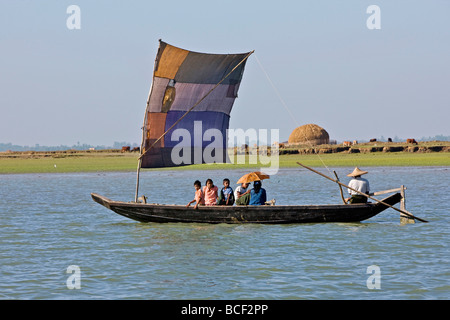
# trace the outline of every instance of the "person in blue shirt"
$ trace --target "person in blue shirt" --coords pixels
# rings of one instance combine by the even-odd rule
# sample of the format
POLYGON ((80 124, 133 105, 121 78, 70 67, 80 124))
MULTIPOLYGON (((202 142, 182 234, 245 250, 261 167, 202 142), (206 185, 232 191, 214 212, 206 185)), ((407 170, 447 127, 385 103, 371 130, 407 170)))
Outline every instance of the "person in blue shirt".
POLYGON ((262 186, 262 185, 261 181, 255 181, 253 184, 253 188, 250 193, 250 200, 249 205, 264 205, 267 200, 266 191, 262 186))
POLYGON ((224 187, 221 189, 218 200, 218 205, 224 205, 231 206, 233 205, 235 200, 233 190, 230 186, 230 180, 226 177, 223 181, 223 183, 224 187))

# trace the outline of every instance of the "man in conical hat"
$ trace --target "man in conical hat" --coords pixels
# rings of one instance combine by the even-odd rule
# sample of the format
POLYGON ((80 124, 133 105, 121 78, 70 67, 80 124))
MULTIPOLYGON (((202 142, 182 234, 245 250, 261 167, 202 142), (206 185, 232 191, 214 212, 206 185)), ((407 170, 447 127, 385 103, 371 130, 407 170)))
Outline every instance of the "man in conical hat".
MULTIPOLYGON (((367 171, 362 171, 356 166, 352 173, 351 173, 346 176, 352 177, 351 181, 347 184, 351 188, 368 195, 370 191, 369 182, 367 179, 361 178, 361 176, 368 173, 367 171)), ((367 203, 367 198, 359 193, 352 190, 348 188, 348 191, 351 197, 346 199, 347 202, 351 204, 356 203, 367 203)))

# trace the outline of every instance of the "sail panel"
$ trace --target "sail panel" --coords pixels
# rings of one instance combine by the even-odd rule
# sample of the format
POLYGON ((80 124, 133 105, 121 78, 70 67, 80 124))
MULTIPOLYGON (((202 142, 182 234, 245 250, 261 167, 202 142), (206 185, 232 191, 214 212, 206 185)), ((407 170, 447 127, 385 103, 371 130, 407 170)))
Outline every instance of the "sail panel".
MULTIPOLYGON (((226 131, 229 126, 230 113, 235 100, 245 65, 245 59, 250 53, 236 54, 218 54, 200 53, 181 49, 160 41, 160 45, 155 62, 152 87, 146 111, 146 119, 144 124, 142 168, 174 166, 196 163, 207 163, 212 158, 204 159, 198 157, 198 152, 212 146, 217 149, 217 154, 223 154, 227 144, 226 131), (185 147, 187 152, 196 150, 197 157, 191 157, 192 163, 185 162, 181 164, 171 159, 172 149, 178 147, 185 147), (189 134, 190 139, 181 139, 189 134), (163 138, 165 132, 170 129, 163 138)), ((214 162, 226 162, 226 155, 218 157, 213 157, 214 162)))
MULTIPOLYGON (((175 86, 176 96, 177 96, 170 110, 187 111, 198 102, 199 98, 205 96, 216 85, 208 84, 180 83, 176 83, 175 86)), ((229 115, 231 111, 235 98, 232 96, 228 96, 228 92, 234 90, 232 87, 230 90, 230 85, 221 85, 216 88, 199 104, 193 110, 193 112, 212 111, 222 112, 229 115)))
MULTIPOLYGON (((220 84, 199 104, 192 111, 215 111, 230 114, 235 98, 237 97, 238 85, 226 85, 220 84)), ((176 83, 174 84, 176 98, 173 102, 170 110, 187 111, 198 102, 199 98, 205 96, 216 85, 208 84, 180 83, 176 83)), ((151 112, 162 112, 165 92, 169 82, 169 79, 154 77, 154 88, 153 93, 150 98, 148 110, 151 112)))
POLYGON ((150 97, 149 102, 147 109, 147 111, 154 112, 161 112, 163 99, 164 99, 166 89, 168 85, 169 81, 169 79, 158 77, 154 77, 153 79, 152 90, 150 97))
MULTIPOLYGON (((164 134, 167 115, 167 113, 153 113, 146 118, 148 119, 146 128, 145 147, 147 149, 159 138, 164 134)), ((164 147, 164 137, 154 146, 155 147, 164 147)))
POLYGON ((159 52, 158 50, 157 62, 156 67, 154 72, 154 76, 164 78, 173 79, 177 73, 179 68, 184 61, 186 57, 190 52, 161 42, 159 52))
MULTIPOLYGON (((228 55, 214 54, 205 54, 190 52, 186 57, 183 63, 180 67, 174 79, 176 82, 193 83, 217 84, 248 54, 232 54, 228 55)), ((234 72, 221 83, 225 84, 234 84, 240 82, 244 66, 240 65, 234 72)))
MULTIPOLYGON (((202 147, 204 148, 214 143, 214 147, 219 147, 226 148, 226 143, 225 136, 221 136, 222 139, 220 141, 210 140, 209 136, 220 132, 221 135, 228 130, 230 117, 222 112, 191 112, 184 117, 180 122, 176 124, 172 131, 177 133, 174 135, 169 135, 165 137, 165 147, 186 146, 202 147), (176 129, 182 129, 186 130, 185 132, 181 131, 177 132, 176 129), (218 129, 218 132, 211 131, 210 129, 218 129), (177 137, 181 135, 181 139, 177 137)), ((170 111, 167 113, 166 126, 166 130, 170 128, 179 118, 186 113, 182 111, 170 111)))

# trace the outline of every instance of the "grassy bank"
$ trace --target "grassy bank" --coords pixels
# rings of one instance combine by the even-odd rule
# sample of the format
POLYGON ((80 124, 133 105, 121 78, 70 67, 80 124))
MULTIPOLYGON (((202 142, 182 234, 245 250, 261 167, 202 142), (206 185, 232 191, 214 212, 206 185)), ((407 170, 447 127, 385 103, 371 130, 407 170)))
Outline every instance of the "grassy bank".
MULTIPOLYGON (((83 152, 65 153, 0 153, 0 174, 22 173, 81 172, 126 171, 136 171, 138 153, 100 152, 83 152)), ((299 167, 296 163, 298 161, 308 166, 321 167, 325 165, 329 167, 349 167, 358 166, 363 168, 373 166, 450 166, 450 154, 446 152, 416 153, 401 152, 377 152, 373 153, 348 153, 312 154, 291 154, 279 156, 279 168, 299 167)), ((195 165, 168 169, 184 170, 233 169, 245 168, 252 169, 262 167, 256 162, 256 158, 247 156, 245 164, 240 164, 244 158, 235 158, 235 164, 195 165)), ((273 162, 265 166, 277 165, 273 162)))
POLYGON ((38 173, 61 172, 85 172, 108 171, 127 171, 135 169, 137 165, 136 154, 133 156, 110 156, 106 155, 96 156, 87 155, 55 158, 49 157, 27 158, 0 158, 0 173, 38 173))

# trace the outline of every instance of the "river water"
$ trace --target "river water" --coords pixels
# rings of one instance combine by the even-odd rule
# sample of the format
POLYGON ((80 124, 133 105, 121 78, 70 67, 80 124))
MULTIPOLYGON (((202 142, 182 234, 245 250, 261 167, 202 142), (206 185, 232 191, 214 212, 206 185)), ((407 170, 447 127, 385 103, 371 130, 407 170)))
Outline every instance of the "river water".
MULTIPOLYGON (((120 216, 92 201, 90 193, 95 192, 116 200, 130 201, 134 198, 135 172, 0 175, 0 299, 295 299, 450 299, 450 256, 448 243, 450 238, 449 195, 450 167, 375 167, 368 171, 372 191, 395 188, 403 184, 407 187, 406 208, 414 214, 431 222, 400 225, 398 212, 390 209, 362 223, 346 223, 279 225, 144 224, 120 216)), ((270 199, 275 198, 278 204, 332 204, 341 202, 338 187, 320 176, 303 169, 281 169, 278 174, 263 182, 270 199)), ((213 171, 183 171, 142 171, 140 193, 148 196, 150 202, 184 204, 194 198, 193 181, 198 179, 202 182, 211 177, 219 187, 224 177, 230 178, 233 187, 238 178, 248 172, 243 170, 213 171)), ((349 181, 346 175, 354 168, 338 168, 337 172, 344 183, 349 181)), ((326 169, 320 169, 325 174, 332 176, 326 169)))

